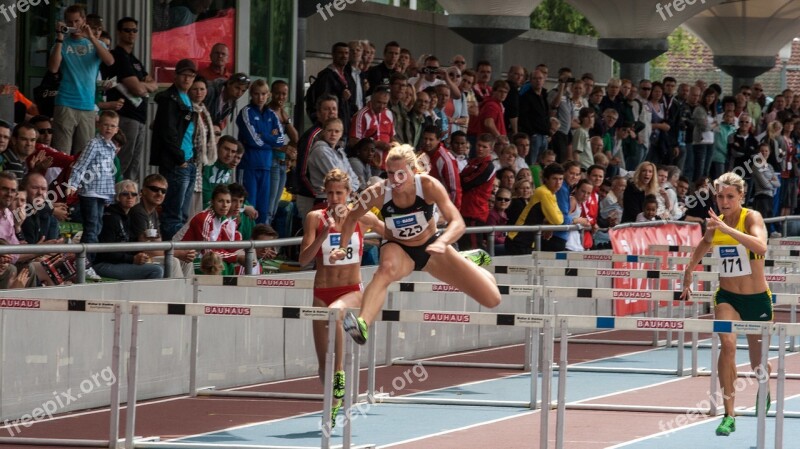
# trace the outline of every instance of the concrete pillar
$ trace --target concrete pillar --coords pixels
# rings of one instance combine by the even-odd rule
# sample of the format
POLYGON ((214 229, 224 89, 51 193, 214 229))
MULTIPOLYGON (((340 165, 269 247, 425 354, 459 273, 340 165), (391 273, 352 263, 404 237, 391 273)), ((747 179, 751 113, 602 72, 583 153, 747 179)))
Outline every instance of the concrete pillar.
POLYGON ((737 92, 742 85, 752 85, 755 81, 756 77, 772 69, 775 64, 775 60, 774 56, 714 56, 714 64, 727 74, 733 77, 733 92, 737 92))
MULTIPOLYGON (((15 85, 16 66, 17 54, 17 20, 0 20, 0 55, 4 55, 0 59, 0 84, 8 84, 15 85)), ((7 121, 9 123, 14 123, 14 114, 13 95, 0 95, 0 119, 7 121)))
POLYGON ((492 65, 494 73, 499 73, 505 69, 503 61, 503 45, 530 29, 530 18, 518 16, 500 16, 455 14, 448 16, 448 25, 450 29, 474 44, 472 66, 474 67, 479 60, 488 60, 492 65))
POLYGON ((646 63, 664 53, 668 50, 668 41, 664 38, 649 39, 627 38, 602 38, 598 40, 598 49, 602 52, 620 63, 620 78, 629 80, 636 84, 647 76, 646 63))

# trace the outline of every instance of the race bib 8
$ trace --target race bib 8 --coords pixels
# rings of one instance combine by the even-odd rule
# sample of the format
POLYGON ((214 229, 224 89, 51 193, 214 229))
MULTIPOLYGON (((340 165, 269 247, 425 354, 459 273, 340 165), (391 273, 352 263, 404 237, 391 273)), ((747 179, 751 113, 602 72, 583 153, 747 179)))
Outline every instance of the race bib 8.
POLYGON ((720 277, 722 278, 743 276, 750 275, 752 272, 747 250, 743 245, 714 246, 714 256, 721 259, 720 277))
POLYGON ((393 237, 399 240, 410 240, 421 234, 427 228, 428 224, 423 212, 419 211, 414 213, 389 217, 385 218, 386 227, 392 232, 393 237))
POLYGON ((323 262, 324 265, 328 266, 337 265, 335 266, 354 264, 360 264, 361 262, 360 256, 361 250, 361 241, 355 233, 351 236, 350 242, 345 250, 346 255, 344 259, 331 263, 328 256, 333 249, 340 247, 341 235, 340 233, 330 233, 322 246, 323 262))

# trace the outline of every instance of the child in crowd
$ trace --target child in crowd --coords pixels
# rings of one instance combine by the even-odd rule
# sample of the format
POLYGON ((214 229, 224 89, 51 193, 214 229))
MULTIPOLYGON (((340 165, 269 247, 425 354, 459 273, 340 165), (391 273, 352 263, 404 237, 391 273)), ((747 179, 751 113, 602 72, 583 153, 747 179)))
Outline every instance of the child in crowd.
MULTIPOLYGON (((263 273, 262 263, 269 260, 275 259, 277 256, 277 247, 270 247, 266 248, 260 248, 256 249, 256 255, 257 261, 252 272, 253 275, 259 275, 263 273)), ((273 240, 278 238, 278 233, 270 226, 266 224, 257 224, 252 231, 252 240, 261 241, 273 240)), ((245 266, 239 264, 236 269, 236 275, 246 275, 245 266)))
POLYGON ((218 150, 217 152, 218 156, 216 162, 212 165, 204 166, 202 170, 202 191, 203 209, 208 208, 211 202, 212 192, 217 185, 224 184, 226 185, 233 182, 233 163, 235 156, 244 154, 244 148, 235 138, 225 135, 220 137, 217 144, 218 150))
POLYGON ((657 216, 658 206, 658 202, 657 198, 653 195, 648 195, 644 201, 643 207, 643 211, 638 214, 636 218, 636 222, 655 221, 657 216))
MULTIPOLYGON (((97 136, 89 141, 86 148, 80 155, 73 167, 68 183, 67 197, 77 191, 83 222, 83 232, 80 243, 97 243, 102 225, 102 218, 105 206, 113 201, 115 195, 114 172, 114 158, 116 154, 116 148, 112 141, 119 128, 119 115, 113 111, 101 111, 99 119, 99 132, 97 136)), ((86 277, 93 280, 101 280, 93 269, 89 267, 86 271, 86 277)), ((89 254, 89 259, 94 262, 94 254, 89 254)))
POLYGON ((459 172, 461 172, 467 166, 469 151, 470 149, 466 134, 462 131, 454 131, 450 137, 450 149, 457 161, 459 172))
MULTIPOLYGON (((208 209, 196 214, 188 223, 180 241, 236 241, 241 240, 241 236, 236 230, 236 222, 228 216, 231 206, 231 194, 227 185, 219 185, 213 190, 211 205, 208 209)), ((245 256, 242 250, 234 250, 218 249, 220 250, 207 250, 203 252, 203 256, 209 251, 217 252, 224 264, 223 274, 233 274, 233 263, 245 264, 245 256)), ((176 236, 181 235, 182 229, 176 236)))
MULTIPOLYGON (((512 195, 510 189, 500 188, 497 191, 494 197, 494 206, 490 211, 487 223, 488 226, 504 226, 508 224, 508 219, 506 212, 510 204, 512 195)), ((505 246, 506 232, 495 232, 495 255, 505 255, 505 246)))
POLYGON ((573 131, 572 147, 574 155, 571 158, 580 162, 581 169, 585 169, 594 164, 594 159, 590 143, 589 130, 594 127, 595 115, 593 109, 587 107, 581 109, 579 115, 580 127, 573 131))

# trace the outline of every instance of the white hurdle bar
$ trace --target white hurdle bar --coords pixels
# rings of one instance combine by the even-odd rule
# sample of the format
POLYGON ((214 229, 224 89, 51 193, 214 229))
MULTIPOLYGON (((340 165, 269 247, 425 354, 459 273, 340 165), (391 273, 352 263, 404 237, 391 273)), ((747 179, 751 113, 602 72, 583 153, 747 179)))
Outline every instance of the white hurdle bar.
MULTIPOLYGON (((329 324, 329 343, 325 371, 326 375, 323 407, 323 426, 321 430, 321 448, 330 449, 332 393, 333 365, 333 353, 335 346, 335 335, 336 323, 341 311, 338 309, 257 305, 194 303, 132 302, 128 303, 131 311, 131 340, 128 376, 128 390, 125 444, 125 449, 144 448, 187 448, 200 449, 221 447, 214 444, 206 443, 154 442, 134 439, 137 401, 136 391, 138 356, 138 335, 139 317, 143 315, 193 317, 223 317, 243 319, 262 318, 310 320, 327 320, 329 324)), ((285 446, 248 446, 259 449, 285 449, 285 446)), ((245 393, 243 392, 215 392, 219 393, 245 393)), ((223 447, 233 447, 228 444, 223 447)))
MULTIPOLYGON (((196 276, 195 285, 271 288, 313 289, 314 279, 280 279, 273 276, 196 276)), ((503 364, 408 360, 400 358, 392 358, 390 346, 391 340, 387 338, 387 349, 386 353, 387 365, 412 365, 421 364, 429 366, 450 366, 480 368, 516 369, 526 371, 530 369, 530 360, 527 361, 531 336, 526 333, 525 344, 526 361, 520 364, 503 364)), ((390 284, 387 290, 389 294, 387 308, 393 308, 393 293, 429 293, 464 294, 459 290, 445 283, 437 282, 407 282, 400 281, 390 284)), ((524 297, 529 298, 525 313, 532 313, 532 304, 537 293, 541 294, 541 288, 534 285, 524 285, 498 284, 498 289, 501 295, 515 297, 524 297)), ((323 396, 315 394, 289 393, 223 392, 224 396, 244 396, 289 399, 301 399, 320 400, 323 396)), ((218 396, 217 391, 211 388, 189 389, 196 392, 196 395, 209 396, 218 396)), ((374 356, 374 339, 370 339, 371 352, 374 356)), ((370 382, 374 382, 374 372, 369 375, 370 382)), ((530 272, 531 267, 518 267, 530 272)), ((197 291, 195 293, 193 302, 197 302, 197 291)), ((198 361, 194 360, 191 365, 195 367, 198 361)), ((193 319, 193 329, 196 324, 193 319)))
POLYGON ((120 344, 121 324, 125 303, 121 301, 103 300, 86 300, 30 298, 0 297, 0 310, 7 311, 15 311, 82 312, 113 314, 114 328, 111 363, 112 374, 117 381, 110 386, 110 396, 109 438, 104 440, 49 438, 0 437, 0 445, 22 445, 73 446, 116 448, 119 440, 119 413, 120 407, 119 392, 121 360, 120 344))
MULTIPOLYGON (((520 364, 471 362, 456 362, 425 360, 416 360, 390 357, 391 351, 387 352, 387 365, 414 365, 450 367, 512 369, 525 371, 530 370, 530 353, 531 335, 530 328, 527 329, 525 340, 525 362, 520 364)), ((447 284, 441 283, 415 282, 398 282, 390 285, 388 290, 390 294, 396 292, 408 292, 423 293, 433 292, 450 293, 462 293, 461 291, 447 284)), ((533 302, 537 294, 541 295, 541 287, 533 285, 523 285, 497 284, 498 290, 502 296, 523 297, 529 298, 526 304, 526 313, 533 314, 533 302)), ((387 350, 391 343, 390 337, 394 328, 390 320, 387 324, 388 335, 387 340, 387 350)), ((489 272, 502 273, 506 267, 490 267, 489 272)), ((394 297, 388 305, 391 309, 395 307, 394 297)), ((520 269, 531 271, 530 267, 515 267, 520 269)), ((369 379, 374 379, 374 373, 370 373, 369 379)))
MULTIPOLYGON (((783 333, 794 333, 800 336, 800 325, 781 324, 777 325, 767 322, 741 322, 733 321, 688 319, 684 320, 664 319, 648 319, 625 317, 603 317, 569 316, 556 316, 556 325, 565 333, 571 328, 590 329, 605 329, 609 328, 640 331, 648 331, 654 328, 681 328, 686 331, 712 333, 761 334, 763 341, 768 342, 771 334, 777 329, 783 328, 783 333)), ((567 344, 565 340, 561 346, 561 356, 559 362, 559 371, 557 407, 556 448, 563 448, 566 409, 586 410, 621 411, 693 414, 709 414, 714 415, 718 413, 718 406, 714 403, 713 390, 710 410, 686 407, 646 406, 622 406, 614 404, 585 404, 580 401, 567 404, 565 395, 568 370, 575 370, 567 364, 567 344)), ((779 402, 772 413, 779 417, 776 421, 776 448, 782 448, 783 417, 795 416, 800 417, 800 413, 785 412, 781 396, 786 377, 781 376, 780 367, 784 367, 785 375, 785 350, 779 352, 779 402)), ((766 414, 762 413, 758 415, 757 448, 764 449, 766 437, 766 414)), ((759 380, 760 403, 756 406, 763 408, 766 396, 766 378, 759 380)), ((761 364, 766 365, 768 358, 768 352, 763 350, 761 364)), ((741 415, 749 413, 736 412, 741 415)))
MULTIPOLYGON (((551 300, 555 298, 584 299, 632 299, 650 301, 679 301, 681 292, 668 290, 650 290, 646 291, 619 289, 596 288, 554 287, 546 287, 543 292, 545 300, 551 300)), ((696 345, 692 350, 692 359, 691 368, 685 368, 683 349, 677 350, 676 369, 632 368, 590 367, 577 366, 570 368, 574 371, 591 372, 611 372, 649 374, 662 374, 684 376, 689 369, 694 374, 698 369, 698 358, 696 345)), ((713 292, 694 292, 691 301, 700 303, 713 301, 713 292)), ((684 332, 692 330, 669 326, 660 328, 656 327, 646 328, 652 332, 672 330, 678 332, 678 338, 682 341, 684 332)), ((602 330, 628 330, 613 327, 614 321, 598 320, 595 329, 602 330)), ((630 319, 645 322, 653 320, 658 323, 672 323, 658 318, 644 317, 634 317, 628 318, 620 317, 619 319, 630 319)), ((581 339, 570 339, 573 343, 582 342, 581 339)), ((562 335, 561 342, 569 340, 562 335)))
MULTIPOLYGON (((531 359, 533 363, 531 370, 530 401, 506 401, 423 398, 412 396, 399 396, 377 395, 371 390, 368 395, 373 403, 421 404, 508 407, 521 407, 536 409, 539 404, 551 404, 551 387, 553 360, 553 330, 554 317, 530 314, 510 313, 420 311, 416 310, 402 310, 384 309, 375 322, 399 323, 397 322, 411 323, 448 324, 496 326, 512 326, 536 329, 543 331, 541 402, 537 402, 536 397, 538 389, 538 344, 536 340, 531 346, 531 359)), ((540 447, 547 447, 548 437, 548 421, 549 413, 543 412, 540 417, 540 447)), ((532 333, 538 341, 539 330, 532 333)), ((369 362, 374 366, 374 358, 369 362)))
MULTIPOLYGON (((567 268, 570 261, 597 262, 603 262, 612 264, 609 268, 614 268, 613 263, 627 263, 646 264, 652 269, 659 269, 662 259, 660 256, 642 255, 614 254, 611 250, 603 250, 599 251, 594 251, 574 252, 570 251, 554 252, 533 252, 533 262, 536 268, 541 268, 540 261, 567 261, 567 268)), ((588 344, 616 344, 613 340, 591 339, 586 339, 581 341, 588 344)), ((655 332, 650 343, 645 341, 633 343, 637 345, 644 345, 657 347, 660 343, 655 332)), ((541 302, 539 313, 551 313, 555 314, 555 310, 548 310, 547 307, 553 306, 543 301, 541 302)), ((655 316, 657 312, 648 304, 647 316, 655 316)), ((542 284, 543 276, 537 271, 538 284, 542 284)), ((599 314, 598 304, 595 302, 595 312, 599 314)))

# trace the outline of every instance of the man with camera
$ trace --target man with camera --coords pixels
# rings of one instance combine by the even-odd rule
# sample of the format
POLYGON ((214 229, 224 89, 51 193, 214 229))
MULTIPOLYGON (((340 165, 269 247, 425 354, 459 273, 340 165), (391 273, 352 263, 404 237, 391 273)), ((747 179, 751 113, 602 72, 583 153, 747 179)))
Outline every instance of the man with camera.
POLYGON ((425 64, 420 70, 420 75, 409 79, 409 83, 414 86, 417 92, 421 92, 430 87, 445 84, 449 87, 451 94, 451 98, 456 99, 461 99, 461 92, 458 85, 448 77, 446 68, 440 67, 440 62, 436 56, 430 55, 425 60, 425 64))
POLYGON ((83 6, 75 4, 67 8, 64 14, 65 22, 58 22, 56 29, 56 39, 48 60, 48 71, 52 73, 61 72, 62 79, 59 91, 55 99, 53 147, 70 154, 82 151, 95 134, 95 89, 100 63, 110 66, 114 64, 114 57, 103 43, 99 41, 86 22, 86 12, 83 6))
POLYGON ((572 74, 571 69, 565 67, 558 70, 558 83, 557 88, 550 91, 548 97, 548 101, 552 110, 556 111, 555 115, 560 124, 559 131, 565 134, 569 134, 572 122, 572 108, 569 99, 571 95, 571 85, 576 81, 572 74))

